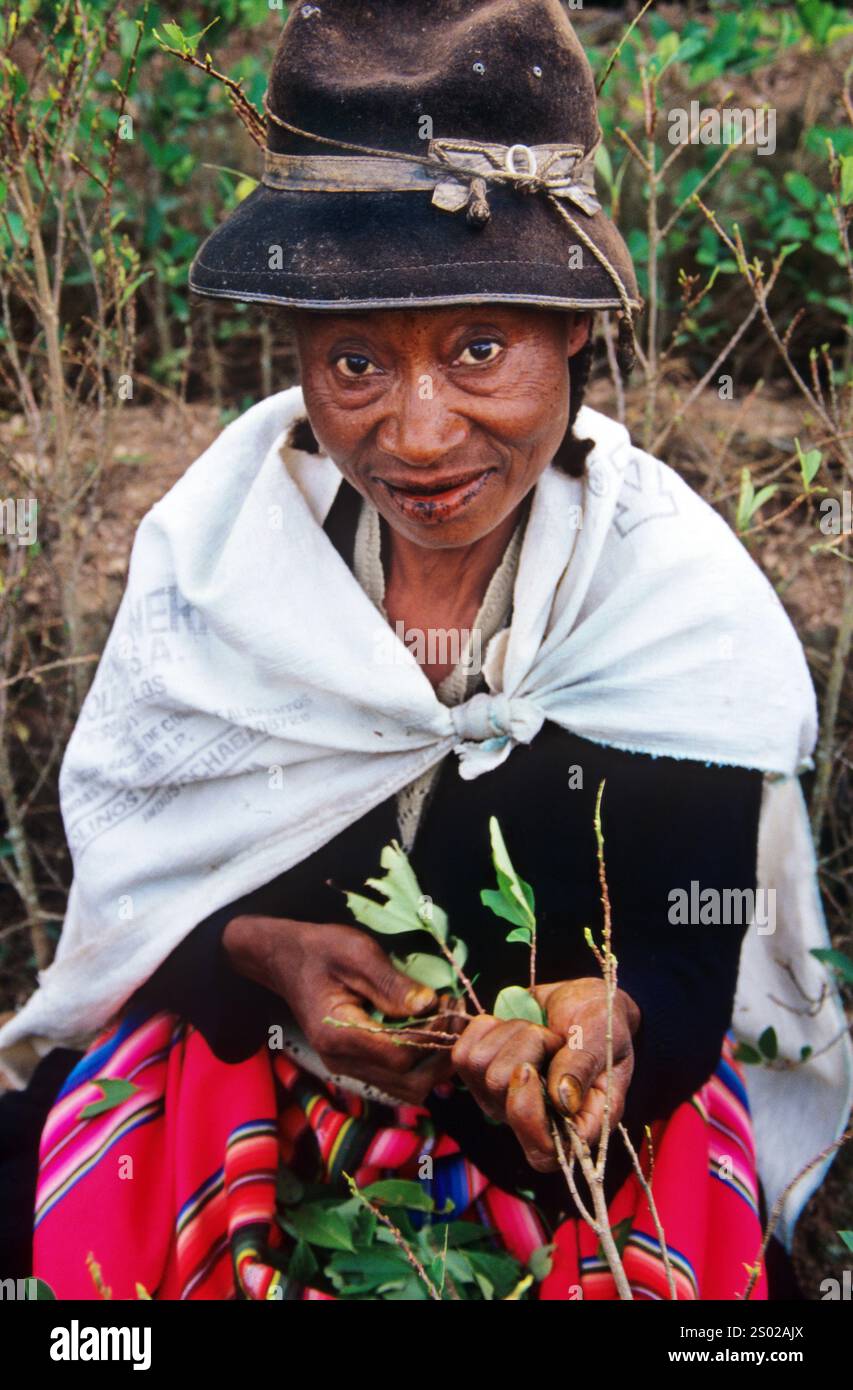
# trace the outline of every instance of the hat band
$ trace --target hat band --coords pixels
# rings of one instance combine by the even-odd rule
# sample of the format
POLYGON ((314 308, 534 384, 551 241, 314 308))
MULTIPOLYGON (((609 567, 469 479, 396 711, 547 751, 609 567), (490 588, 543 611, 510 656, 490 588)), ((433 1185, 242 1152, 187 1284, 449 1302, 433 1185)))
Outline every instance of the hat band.
POLYGON ((329 192, 433 191, 432 203, 447 212, 457 212, 473 204, 481 209, 480 220, 486 220, 488 205, 483 208, 487 182, 511 184, 524 191, 544 191, 553 197, 570 201, 590 215, 600 209, 594 186, 594 152, 586 155, 578 145, 505 145, 446 139, 432 139, 426 157, 410 159, 396 151, 383 155, 294 155, 265 150, 264 185, 283 190, 329 192))
POLYGON ((578 145, 513 146, 449 139, 431 139, 426 156, 413 156, 327 137, 295 126, 273 111, 265 94, 263 104, 267 119, 292 135, 349 152, 346 156, 293 156, 265 149, 264 183, 273 187, 307 191, 365 191, 388 190, 387 175, 374 166, 402 166, 403 191, 433 186, 433 204, 451 213, 465 208, 469 222, 481 227, 490 217, 486 182, 508 182, 524 192, 544 192, 548 201, 609 276, 619 296, 622 312, 619 322, 619 355, 629 371, 637 348, 633 328, 633 306, 624 282, 608 256, 564 205, 569 201, 590 215, 601 209, 594 192, 594 157, 601 136, 587 153, 578 145), (332 160, 338 171, 345 170, 348 182, 334 184, 313 182, 315 171, 322 178, 332 160), (295 180, 304 179, 309 171, 313 181, 308 186, 295 180), (370 178, 383 178, 382 185, 370 184, 370 178), (525 165, 519 169, 519 156, 525 165))

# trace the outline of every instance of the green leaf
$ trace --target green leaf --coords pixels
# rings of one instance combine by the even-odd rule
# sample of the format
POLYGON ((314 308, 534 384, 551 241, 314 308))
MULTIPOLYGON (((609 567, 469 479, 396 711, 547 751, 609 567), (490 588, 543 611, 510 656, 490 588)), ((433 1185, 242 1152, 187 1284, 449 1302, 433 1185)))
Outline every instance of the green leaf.
POLYGON ((489 824, 493 865, 497 876, 499 888, 504 899, 519 909, 520 917, 515 925, 527 924, 534 931, 536 925, 532 889, 520 879, 510 859, 500 826, 496 817, 491 816, 489 824))
POLYGON ((128 301, 132 298, 143 283, 150 278, 153 272, 147 271, 138 276, 128 284, 122 293, 118 305, 119 309, 124 308, 128 301))
POLYGON ((95 1117, 116 1108, 131 1096, 137 1093, 141 1088, 126 1080, 115 1078, 99 1078, 93 1082, 102 1092, 103 1100, 88 1103, 79 1113, 78 1118, 86 1119, 95 1117))
POLYGON ((669 65, 675 58, 680 45, 680 39, 678 34, 675 30, 671 30, 658 42, 655 54, 650 63, 658 75, 662 74, 669 65))
POLYGON ((430 1213, 435 1212, 435 1203, 423 1186, 416 1181, 397 1179, 387 1179, 378 1181, 362 1189, 363 1196, 378 1205, 384 1206, 401 1207, 411 1211, 430 1213))
POLYGON ((380 934, 399 934, 423 929, 423 925, 408 913, 397 911, 389 904, 378 904, 374 900, 357 893, 345 892, 347 905, 354 918, 361 924, 380 934))
POLYGON ((840 198, 842 204, 846 206, 853 203, 853 155, 844 155, 840 159, 841 169, 840 198))
POLYGON ((531 914, 535 914, 535 903, 533 890, 530 884, 519 877, 518 882, 531 914))
POLYGON ((496 1295, 499 1299, 504 1297, 514 1289, 522 1273, 520 1265, 513 1257, 503 1253, 497 1253, 466 1250, 466 1256, 475 1274, 488 1280, 493 1287, 496 1295))
POLYGON ((518 926, 526 925, 526 919, 515 900, 506 898, 500 891, 492 889, 482 889, 480 895, 481 903, 488 908, 496 915, 518 926))
POLYGON ((516 874, 511 881, 500 871, 497 875, 499 888, 507 900, 518 903, 520 897, 522 905, 521 909, 524 923, 535 930, 535 906, 532 886, 516 874))
POLYGON ((542 1282, 550 1273, 553 1265, 552 1254, 556 1247, 555 1243, 538 1246, 528 1258, 527 1266, 537 1282, 542 1282))
POLYGON ((318 1263, 309 1245, 302 1239, 298 1239, 288 1264, 288 1277, 296 1283, 303 1286, 308 1284, 317 1273, 319 1268, 318 1263))
POLYGON ((509 943, 520 942, 527 945, 531 945, 533 940, 531 930, 527 925, 517 927, 507 935, 506 940, 509 943))
POLYGON ((832 232, 822 232, 811 239, 811 247, 826 255, 838 259, 840 245, 837 233, 833 230, 832 232))
POLYGON ((827 948, 812 948, 810 953, 823 964, 836 972, 848 984, 853 984, 853 959, 839 950, 827 948))
MULTIPOLYGON (((615 1225, 611 1227, 614 1242, 620 1255, 624 1252, 625 1247, 631 1234, 633 1221, 631 1217, 626 1217, 615 1225)), ((600 1258, 604 1259, 604 1253, 599 1242, 597 1253, 600 1258)))
POLYGON ((758 1040, 758 1047, 761 1053, 764 1058, 771 1061, 776 1059, 778 1055, 778 1042, 774 1027, 770 1026, 764 1030, 758 1040))
POLYGON ((705 32, 694 34, 683 38, 675 55, 673 61, 680 63, 688 63, 705 48, 705 32))
MULTIPOLYGON (((640 228, 635 226, 629 230, 626 240, 632 259, 643 263, 647 260, 649 252, 649 243, 648 234, 640 228)), ((713 231, 711 235, 713 241, 713 231)))
POLYGON ((202 31, 190 36, 183 36, 186 51, 193 55, 195 54, 202 37, 219 21, 218 17, 212 20, 202 31))
POLYGON ((739 1042, 736 1047, 734 1053, 735 1059, 746 1064, 757 1064, 761 1062, 761 1054, 751 1045, 744 1042, 739 1042))
POLYGON ((767 501, 778 491, 778 484, 764 485, 755 495, 753 502, 751 516, 755 515, 763 505, 767 501))
POLYGON ((500 991, 494 1005, 494 1016, 502 1020, 521 1019, 543 1025, 546 1021, 542 1008, 526 988, 518 986, 508 986, 500 991))
POLYGON ((799 439, 795 438, 795 446, 801 472, 804 488, 808 490, 819 469, 822 459, 822 454, 821 450, 814 448, 804 452, 801 447, 799 439))
POLYGON ((338 1251, 355 1252, 352 1229, 354 1223, 345 1219, 339 1208, 314 1203, 295 1207, 284 1213, 280 1219, 285 1230, 297 1239, 319 1247, 338 1251))
POLYGON ((476 1277, 467 1257, 467 1253, 454 1251, 446 1247, 442 1251, 442 1256, 444 1271, 444 1285, 451 1278, 458 1289, 466 1285, 470 1288, 464 1296, 471 1297, 476 1284, 476 1277))
POLYGON ((411 1268, 402 1252, 395 1247, 375 1247, 350 1254, 341 1253, 332 1255, 325 1266, 325 1272, 338 1292, 354 1296, 375 1292, 380 1295, 394 1287, 403 1288, 411 1273, 411 1268))
POLYGON ((847 19, 844 11, 825 0, 796 0, 796 6, 799 18, 814 43, 820 48, 827 47, 853 29, 853 25, 847 19))
POLYGON ((834 147, 841 155, 853 154, 853 128, 845 127, 832 129, 824 125, 816 124, 809 129, 805 136, 805 147, 809 152, 818 155, 821 159, 825 156, 827 141, 831 139, 834 147))
POLYGON ((450 963, 443 958, 425 953, 412 953, 403 958, 392 955, 391 959, 396 968, 414 980, 435 990, 442 990, 452 987, 457 980, 450 963))
POLYGON ((428 1275, 440 1293, 443 1290, 445 1282, 446 1272, 445 1260, 443 1254, 436 1254, 431 1260, 426 1269, 428 1275))
POLYGON ((853 1252, 853 1231, 849 1230, 841 1230, 837 1232, 847 1249, 853 1252))
POLYGON ((335 1207, 335 1209, 344 1221, 350 1231, 353 1243, 357 1249, 368 1247, 373 1244, 378 1222, 376 1214, 367 1207, 356 1194, 351 1199, 335 1207))
POLYGON ((841 20, 837 23, 834 23, 830 28, 827 41, 829 46, 840 39, 846 37, 853 32, 853 22, 846 20, 841 20))
POLYGON ((446 914, 437 904, 431 904, 431 915, 428 919, 423 916, 424 909, 422 908, 418 915, 421 926, 434 939, 446 944, 448 935, 448 919, 446 914))
MULTIPOLYGON (((161 27, 162 33, 170 46, 179 50, 182 54, 194 56, 202 38, 214 24, 218 22, 218 18, 212 21, 201 31, 192 35, 186 35, 179 24, 172 22, 162 22, 161 27)), ((162 44, 163 40, 154 27, 152 34, 156 41, 162 44)))
POLYGON ((395 840, 383 848, 380 857, 380 865, 386 872, 384 878, 368 879, 366 883, 389 900, 406 906, 416 915, 421 905, 423 898, 417 878, 404 852, 395 840))
POLYGON ((756 493, 749 469, 744 467, 741 472, 741 481, 736 513, 736 531, 742 532, 748 529, 751 519, 764 503, 778 491, 778 485, 774 484, 764 486, 756 493))
POLYGON ((469 1245, 478 1241, 485 1241, 490 1245, 494 1239, 494 1233, 492 1229, 476 1222, 464 1220, 448 1221, 444 1227, 448 1234, 449 1245, 453 1248, 469 1245))
POLYGON ((795 200, 808 210, 814 209, 819 201, 820 195, 819 191, 807 176, 801 172, 790 170, 784 174, 783 179, 784 184, 795 200))
POLYGON ((595 154, 594 161, 596 171, 601 177, 605 184, 611 189, 613 185, 613 172, 611 159, 603 141, 598 147, 595 154))
POLYGON ((34 1297, 34 1301, 55 1301, 57 1297, 50 1285, 44 1280, 40 1278, 33 1278, 32 1282, 36 1285, 34 1297))
POLYGON ((453 937, 450 941, 450 946, 451 954, 457 966, 461 969, 465 966, 468 955, 468 949, 466 943, 460 938, 453 937))
POLYGON ((508 852, 500 826, 496 817, 492 816, 489 821, 490 838, 492 859, 496 872, 503 875, 510 883, 516 879, 516 873, 508 852))
POLYGON ((173 47, 177 47, 183 49, 185 45, 185 37, 181 28, 176 22, 166 22, 161 25, 163 33, 173 47))
POLYGON ((755 491, 750 472, 747 467, 743 467, 741 471, 740 489, 736 512, 736 531, 741 532, 747 530, 752 512, 755 491))
POLYGON ((251 194, 258 185, 258 181, 250 176, 244 176, 237 184, 234 191, 235 201, 239 203, 251 194))
POLYGON ((357 921, 380 934, 400 934, 407 931, 425 931, 435 939, 445 942, 447 938, 448 924, 447 916, 441 908, 431 903, 421 891, 420 886, 405 854, 395 840, 381 850, 380 863, 386 872, 382 878, 368 878, 365 884, 387 899, 383 905, 359 893, 346 892, 348 907, 357 921))
POLYGON ((412 1271, 409 1277, 397 1284, 390 1284, 383 1286, 377 1291, 385 1301, 426 1301, 429 1297, 427 1290, 420 1277, 412 1271))

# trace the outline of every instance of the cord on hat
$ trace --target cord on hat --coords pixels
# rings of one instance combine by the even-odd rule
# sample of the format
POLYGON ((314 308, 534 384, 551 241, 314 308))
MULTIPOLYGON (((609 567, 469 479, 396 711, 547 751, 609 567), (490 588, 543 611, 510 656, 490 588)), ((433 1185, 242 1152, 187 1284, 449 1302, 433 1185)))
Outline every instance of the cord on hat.
POLYGON ((544 192, 552 205, 609 276, 621 303, 618 325, 617 361, 623 374, 631 372, 636 355, 632 305, 625 284, 605 252, 595 244, 564 205, 568 199, 590 214, 601 207, 595 199, 592 168, 597 143, 588 153, 579 146, 553 145, 530 148, 520 144, 509 147, 481 142, 445 139, 430 141, 430 155, 422 156, 361 145, 303 130, 278 116, 270 107, 265 94, 263 101, 265 113, 276 125, 301 138, 364 156, 357 166, 361 182, 346 182, 354 163, 321 156, 329 182, 311 177, 318 157, 281 155, 268 150, 265 181, 273 185, 333 191, 361 191, 369 188, 418 189, 430 186, 428 177, 421 181, 415 176, 421 167, 436 179, 433 201, 444 210, 454 212, 464 209, 473 226, 482 226, 491 216, 486 187, 489 181, 509 183, 524 193, 544 192), (379 159, 408 165, 414 177, 389 178, 372 164, 379 159), (515 166, 515 151, 524 152, 528 166, 522 171, 515 166), (569 172, 553 172, 566 157, 571 161, 569 172), (469 180, 468 190, 460 189, 458 175, 469 180), (300 171, 288 176, 280 171, 287 165, 300 171), (466 167, 466 157, 477 164, 466 167))

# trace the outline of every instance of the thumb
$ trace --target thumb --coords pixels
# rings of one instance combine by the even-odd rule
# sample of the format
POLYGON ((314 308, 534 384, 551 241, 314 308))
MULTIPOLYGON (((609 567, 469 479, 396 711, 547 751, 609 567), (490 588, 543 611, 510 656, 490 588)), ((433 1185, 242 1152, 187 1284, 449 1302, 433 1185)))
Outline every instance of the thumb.
POLYGON ((435 1006, 437 1002, 435 992, 428 987, 420 984, 397 969, 384 953, 380 952, 381 959, 376 962, 376 968, 368 972, 363 966, 359 973, 359 987, 366 998, 386 1016, 401 1018, 423 1014, 435 1006))

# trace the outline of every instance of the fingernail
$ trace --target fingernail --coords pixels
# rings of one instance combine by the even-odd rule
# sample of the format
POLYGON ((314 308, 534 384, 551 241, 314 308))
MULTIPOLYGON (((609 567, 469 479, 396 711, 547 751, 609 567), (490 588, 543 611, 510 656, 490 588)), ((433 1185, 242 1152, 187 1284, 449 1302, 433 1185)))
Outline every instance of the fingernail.
POLYGON ((428 1007, 433 1002, 434 996, 434 992, 426 987, 411 989, 406 997, 406 1006, 413 1013, 417 1013, 428 1007))
POLYGON ((529 1063, 524 1063, 519 1068, 516 1075, 516 1084, 520 1086, 527 1084, 531 1078, 532 1074, 532 1069, 529 1063))
POLYGON ((579 1106, 582 1098, 579 1084, 576 1079, 568 1076, 563 1076, 558 1086, 558 1093, 561 1105, 566 1114, 571 1115, 575 1113, 579 1106))

